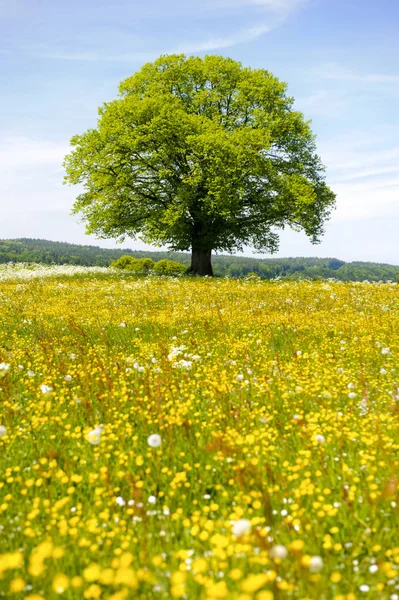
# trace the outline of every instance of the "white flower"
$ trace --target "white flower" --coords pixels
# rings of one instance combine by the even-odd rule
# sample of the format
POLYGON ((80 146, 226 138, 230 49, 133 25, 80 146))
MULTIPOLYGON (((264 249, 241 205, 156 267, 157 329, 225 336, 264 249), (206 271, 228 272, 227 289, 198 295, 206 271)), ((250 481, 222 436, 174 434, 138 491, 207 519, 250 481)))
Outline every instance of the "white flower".
POLYGON ((380 369, 380 374, 383 375, 387 374, 387 371, 383 368, 380 369))
POLYGON ((192 361, 182 359, 182 360, 175 362, 173 366, 175 368, 185 369, 187 370, 191 369, 192 365, 192 361))
POLYGON ((10 365, 6 363, 0 363, 0 379, 6 376, 6 374, 8 371, 10 367, 10 365))
POLYGON ((354 392, 350 392, 349 394, 348 392, 348 397, 351 399, 355 398, 358 395, 354 392))
POLYGON ((44 384, 43 383, 40 387, 41 391, 43 395, 48 395, 52 393, 53 389, 53 388, 44 384))
POLYGON ((326 438, 321 434, 317 434, 315 440, 316 438, 316 441, 320 444, 325 444, 326 440, 326 438))
POLYGON ((73 380, 71 379, 73 379, 71 375, 67 374, 64 378, 65 382, 66 381, 68 382, 73 380))
POLYGON ((124 497, 118 496, 116 499, 116 503, 120 506, 122 507, 126 505, 126 501, 122 498, 124 497))
POLYGON ((29 377, 34 377, 35 375, 35 374, 32 370, 28 370, 27 373, 29 377))
POLYGON ((237 375, 236 378, 237 381, 242 381, 244 379, 244 375, 241 373, 237 375))
POLYGON ((0 426, 0 438, 3 437, 7 434, 7 430, 5 426, 1 425, 0 426))
POLYGON ((378 571, 378 565, 374 564, 372 564, 371 566, 370 564, 369 571, 370 573, 374 573, 378 571))
POLYGON ((279 558, 277 559, 283 560, 288 556, 288 552, 286 547, 283 545, 274 545, 270 550, 269 554, 272 559, 279 558))
POLYGON ((124 328, 125 326, 126 328, 126 324, 124 323, 120 323, 119 326, 120 327, 124 328))
POLYGON ((313 573, 317 573, 322 570, 324 564, 322 558, 319 556, 312 556, 309 562, 309 571, 313 573))
POLYGON ((390 353, 390 350, 387 346, 386 348, 382 348, 381 350, 381 354, 386 355, 390 353))
POLYGON ((150 447, 155 448, 157 448, 161 446, 162 442, 161 436, 158 434, 151 434, 147 439, 147 443, 150 447))
POLYGON ((240 537, 250 532, 251 528, 251 524, 249 520, 247 519, 241 519, 233 523, 232 529, 232 533, 237 537, 240 537))
POLYGON ((151 504, 155 504, 157 500, 155 496, 153 495, 152 495, 148 497, 148 502, 151 504))
POLYGON ((359 590, 362 592, 368 592, 370 589, 368 585, 364 584, 363 584, 359 586, 359 590))
POLYGON ((100 425, 91 431, 86 435, 86 439, 89 443, 93 445, 97 445, 100 444, 101 438, 101 434, 103 429, 103 425, 100 425))

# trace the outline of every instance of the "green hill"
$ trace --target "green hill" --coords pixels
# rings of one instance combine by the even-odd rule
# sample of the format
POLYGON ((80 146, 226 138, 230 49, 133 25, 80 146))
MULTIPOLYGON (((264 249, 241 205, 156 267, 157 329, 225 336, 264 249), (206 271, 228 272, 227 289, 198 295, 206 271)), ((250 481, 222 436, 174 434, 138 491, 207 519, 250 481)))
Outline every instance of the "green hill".
MULTIPOLYGON (((335 278, 344 281, 397 281, 399 277, 399 266, 367 262, 352 262, 348 263, 335 258, 308 258, 304 257, 288 258, 266 258, 262 259, 247 257, 221 255, 213 257, 214 275, 236 277, 244 276, 251 272, 256 273, 263 278, 269 279, 279 277, 285 279, 298 279, 302 278, 315 279, 335 278)), ((15 262, 54 264, 71 264, 87 266, 107 266, 122 255, 128 254, 138 258, 149 257, 156 261, 166 258, 179 261, 188 265, 190 261, 189 253, 173 252, 164 252, 136 251, 128 249, 108 249, 95 246, 81 245, 37 239, 21 238, 9 240, 0 240, 0 263, 15 262)))

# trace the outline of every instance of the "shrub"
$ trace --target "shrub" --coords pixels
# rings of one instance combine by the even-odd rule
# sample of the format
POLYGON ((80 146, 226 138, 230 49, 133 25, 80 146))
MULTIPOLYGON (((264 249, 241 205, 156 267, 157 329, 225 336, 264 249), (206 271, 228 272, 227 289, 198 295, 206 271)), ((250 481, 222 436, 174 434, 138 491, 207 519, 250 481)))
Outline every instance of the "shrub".
POLYGON ((139 273, 141 272, 146 273, 150 272, 154 266, 154 261, 150 258, 146 258, 138 259, 133 257, 129 255, 125 255, 112 262, 110 266, 114 268, 125 270, 132 272, 139 273))
POLYGON ((159 275, 171 275, 175 276, 184 274, 187 270, 187 266, 179 262, 174 261, 166 259, 163 259, 155 263, 153 270, 153 272, 159 275))

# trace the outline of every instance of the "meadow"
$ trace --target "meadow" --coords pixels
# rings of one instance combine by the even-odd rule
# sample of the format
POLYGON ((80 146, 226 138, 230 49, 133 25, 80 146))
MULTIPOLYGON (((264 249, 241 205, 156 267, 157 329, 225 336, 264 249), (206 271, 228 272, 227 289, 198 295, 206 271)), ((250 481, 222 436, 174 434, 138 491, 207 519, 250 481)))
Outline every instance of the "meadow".
POLYGON ((3 267, 0 277, 0 598, 20 600, 140 599, 315 600, 399 599, 399 536, 398 532, 399 478, 399 287, 395 284, 297 282, 124 276, 104 270, 25 269, 3 267))

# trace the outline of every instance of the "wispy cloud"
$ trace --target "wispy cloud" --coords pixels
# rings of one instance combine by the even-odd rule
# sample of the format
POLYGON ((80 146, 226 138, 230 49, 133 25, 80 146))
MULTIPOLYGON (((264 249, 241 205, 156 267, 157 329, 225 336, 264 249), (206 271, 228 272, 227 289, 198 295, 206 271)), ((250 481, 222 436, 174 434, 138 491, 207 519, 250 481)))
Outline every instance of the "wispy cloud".
POLYGON ((296 106, 307 115, 334 118, 340 117, 347 109, 349 100, 346 94, 339 92, 332 93, 331 91, 323 89, 319 89, 307 96, 299 97, 296 98, 296 106))
MULTIPOLYGON (((256 40, 268 32, 280 26, 292 13, 308 4, 310 0, 220 0, 222 1, 213 0, 201 5, 201 11, 209 17, 216 9, 220 9, 222 20, 220 24, 225 30, 225 17, 238 11, 242 21, 253 21, 248 26, 219 35, 215 33, 196 40, 184 40, 176 46, 164 42, 162 47, 159 41, 149 44, 153 47, 146 51, 126 48, 126 43, 120 52, 114 50, 116 44, 113 44, 113 51, 109 52, 104 47, 103 39, 99 45, 93 39, 90 50, 86 45, 84 50, 69 50, 68 44, 64 44, 62 49, 51 46, 44 48, 29 48, 33 55, 39 58, 59 60, 83 61, 142 62, 153 59, 161 54, 183 53, 192 54, 215 50, 220 50, 256 40), (253 24, 255 17, 257 22, 253 24)), ((176 18, 182 18, 181 12, 177 11, 176 18)), ((172 14, 177 7, 172 5, 170 9, 172 14)), ((141 49, 144 43, 140 42, 141 49)))
POLYGON ((312 70, 312 74, 322 79, 348 81, 355 83, 373 84, 390 84, 399 85, 399 74, 381 73, 371 73, 359 72, 353 69, 334 63, 329 63, 316 69, 312 70))
POLYGON ((337 136, 322 140, 319 144, 319 151, 323 161, 327 168, 327 178, 329 184, 337 195, 337 208, 332 217, 333 222, 388 216, 399 218, 399 147, 396 141, 398 132, 393 130, 389 135, 385 132, 371 131, 368 137, 363 135, 357 137, 356 131, 348 132, 346 136, 337 136))
POLYGON ((42 50, 34 52, 35 57, 58 60, 81 61, 134 62, 143 62, 153 60, 158 56, 162 54, 194 54, 208 51, 224 49, 242 43, 253 41, 259 38, 273 28, 270 25, 262 24, 243 29, 233 34, 224 36, 210 37, 204 40, 183 42, 178 46, 146 52, 129 52, 117 54, 110 54, 91 52, 63 52, 51 50, 42 50))
POLYGON ((66 143, 26 137, 9 135, 0 137, 0 173, 5 174, 13 170, 52 165, 61 165, 64 156, 68 151, 68 144, 66 143))

